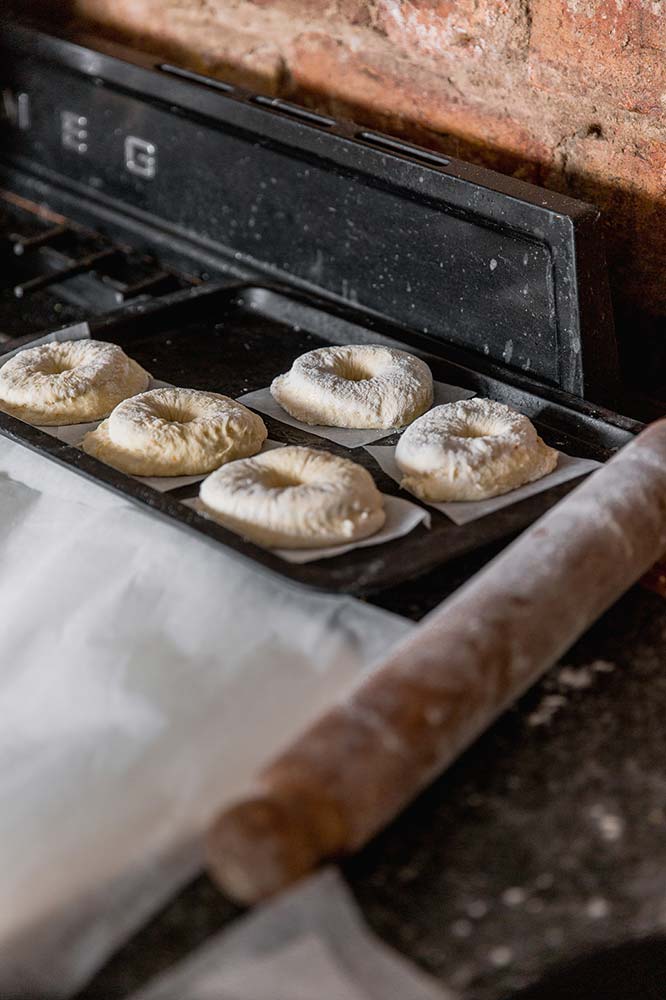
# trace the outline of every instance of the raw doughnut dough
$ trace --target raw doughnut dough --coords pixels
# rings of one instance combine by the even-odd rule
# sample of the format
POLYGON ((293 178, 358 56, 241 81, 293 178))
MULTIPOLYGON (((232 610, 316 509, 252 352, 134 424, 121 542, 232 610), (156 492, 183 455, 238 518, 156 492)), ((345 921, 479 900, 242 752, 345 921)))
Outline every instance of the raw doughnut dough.
POLYGON ((59 425, 89 422, 103 418, 121 401, 147 388, 151 377, 116 344, 86 339, 54 342, 26 349, 13 357, 0 370, 0 409, 31 424, 40 425, 59 425))
POLYGON ((381 346, 360 345, 327 347, 311 351, 295 359, 290 371, 275 378, 271 386, 272 397, 291 415, 306 424, 353 428, 392 428, 407 425, 431 406, 433 397, 433 383, 431 371, 423 361, 405 352, 381 346))
POLYGON ((150 390, 120 403, 99 427, 84 437, 82 447, 87 453, 124 472, 140 476, 172 476, 205 474, 230 461, 256 454, 267 437, 267 431, 262 419, 234 399, 216 393, 182 388, 169 387, 150 390))
POLYGON ((413 423, 402 435, 396 449, 396 462, 405 476, 400 485, 422 499, 434 501, 464 501, 485 499, 506 493, 526 483, 534 481, 553 471, 557 463, 558 452, 544 444, 529 419, 504 404, 486 399, 473 398, 436 407, 413 423))
POLYGON ((369 473, 358 464, 327 452, 306 447, 290 446, 229 464, 209 476, 200 487, 200 500, 205 511, 226 527, 264 547, 313 548, 345 543, 372 535, 383 526, 385 519, 382 496, 369 473))

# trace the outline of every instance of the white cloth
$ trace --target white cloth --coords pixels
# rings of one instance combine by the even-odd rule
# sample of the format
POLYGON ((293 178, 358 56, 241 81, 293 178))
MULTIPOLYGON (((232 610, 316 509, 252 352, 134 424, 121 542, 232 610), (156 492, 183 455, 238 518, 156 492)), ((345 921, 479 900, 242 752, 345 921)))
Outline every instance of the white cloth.
POLYGON ((450 992, 375 937, 366 925, 349 891, 335 869, 327 869, 266 904, 209 941, 186 960, 156 979, 130 1000, 311 1000, 455 1000, 450 992))
POLYGON ((354 684, 412 626, 407 621, 352 599, 310 593, 234 560, 220 546, 190 536, 48 460, 0 437, 0 922, 0 995, 64 996, 78 988, 128 935, 198 868, 200 833, 218 809, 245 790, 255 769, 354 684))

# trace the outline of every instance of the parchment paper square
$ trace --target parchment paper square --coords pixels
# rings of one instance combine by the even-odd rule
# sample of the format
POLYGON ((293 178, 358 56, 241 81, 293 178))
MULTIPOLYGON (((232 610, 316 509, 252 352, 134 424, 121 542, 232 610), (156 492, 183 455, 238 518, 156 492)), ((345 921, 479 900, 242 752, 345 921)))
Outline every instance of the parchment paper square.
MULTIPOLYGON (((445 515, 457 525, 464 525, 522 500, 599 468, 602 463, 589 459, 576 458, 559 452, 558 463, 554 471, 541 479, 523 486, 506 494, 485 500, 441 503, 422 501, 445 515)), ((404 477, 395 460, 396 446, 367 446, 365 450, 374 458, 386 474, 399 484, 404 477)))
MULTIPOLYGON (((382 494, 386 513, 386 520, 382 529, 374 535, 358 541, 325 548, 301 549, 284 549, 276 548, 270 550, 287 562, 301 564, 334 557, 358 548, 374 546, 403 537, 412 531, 418 524, 423 523, 426 527, 430 528, 430 516, 426 510, 405 499, 382 494)), ((181 501, 186 505, 204 517, 213 520, 205 511, 197 497, 181 501)))
MULTIPOLYGON (((343 446, 352 449, 386 438, 395 433, 399 429, 350 429, 306 424, 292 417, 272 397, 269 387, 240 395, 238 401, 255 410, 288 425, 343 446)), ((434 393, 433 406, 469 398, 475 395, 473 391, 439 382, 434 382, 434 393)))

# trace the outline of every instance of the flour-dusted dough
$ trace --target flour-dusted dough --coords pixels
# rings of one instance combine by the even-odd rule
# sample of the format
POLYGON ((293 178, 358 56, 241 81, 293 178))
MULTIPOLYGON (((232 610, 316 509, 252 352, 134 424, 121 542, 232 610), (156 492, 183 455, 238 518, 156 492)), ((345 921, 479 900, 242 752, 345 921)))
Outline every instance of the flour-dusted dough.
POLYGON ((369 473, 358 464, 325 451, 305 447, 289 446, 226 465, 207 478, 200 487, 200 500, 206 512, 226 527, 262 546, 299 549, 322 547, 354 541, 374 534, 383 526, 385 519, 382 496, 369 473))
POLYGON ((401 437, 396 450, 396 462, 405 476, 400 485, 422 499, 433 501, 464 501, 485 499, 506 493, 526 483, 534 481, 553 471, 557 463, 558 452, 544 444, 528 418, 503 404, 492 400, 473 398, 436 407, 414 422, 401 437))
POLYGON ((326 347, 311 351, 295 359, 290 371, 275 378, 271 386, 271 392, 276 401, 293 417, 307 424, 359 429, 403 427, 431 407, 433 396, 432 374, 425 362, 405 352, 381 346, 359 345, 326 347))
POLYGON ((218 393, 171 387, 151 390, 120 403, 99 427, 85 436, 81 446, 87 453, 124 472, 140 476, 172 476, 205 474, 232 460, 256 454, 267 437, 266 427, 260 417, 235 400, 218 393))
POLYGON ((107 416, 119 402, 147 388, 151 377, 116 344, 86 339, 53 342, 26 349, 13 357, 0 370, 0 409, 31 424, 46 426, 91 422, 107 416))

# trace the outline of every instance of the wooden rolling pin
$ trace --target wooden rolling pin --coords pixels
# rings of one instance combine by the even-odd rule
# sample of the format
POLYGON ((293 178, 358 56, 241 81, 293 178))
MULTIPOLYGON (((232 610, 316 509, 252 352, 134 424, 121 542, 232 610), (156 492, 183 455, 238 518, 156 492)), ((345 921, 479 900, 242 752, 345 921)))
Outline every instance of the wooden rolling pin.
POLYGON ((211 872, 224 890, 237 900, 251 904, 276 892, 328 859, 357 850, 386 824, 569 648, 574 641, 666 551, 666 420, 660 420, 645 431, 529 529, 413 631, 369 678, 307 731, 259 775, 256 791, 221 815, 210 830, 208 845, 211 872))

